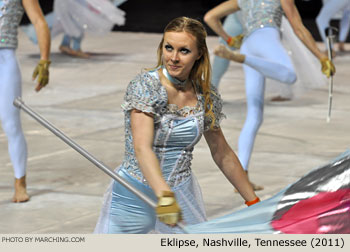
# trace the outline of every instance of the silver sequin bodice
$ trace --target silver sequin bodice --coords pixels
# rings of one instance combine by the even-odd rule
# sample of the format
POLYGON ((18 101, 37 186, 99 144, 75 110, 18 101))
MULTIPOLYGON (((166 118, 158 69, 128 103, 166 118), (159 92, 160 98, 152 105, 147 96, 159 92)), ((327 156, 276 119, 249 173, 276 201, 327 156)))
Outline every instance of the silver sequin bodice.
MULTIPOLYGON (((179 109, 175 104, 168 104, 167 92, 164 86, 160 82, 159 77, 156 71, 142 73, 129 83, 122 107, 125 113, 125 153, 124 160, 120 168, 124 170, 142 183, 147 184, 140 169, 135 154, 132 134, 131 131, 130 110, 135 109, 155 115, 154 116, 154 131, 153 150, 159 161, 164 178, 171 187, 177 186, 187 180, 191 175, 191 167, 192 153, 194 146, 200 139, 204 131, 208 130, 212 122, 211 118, 204 115, 204 98, 201 94, 197 94, 198 103, 195 107, 186 107, 179 109)), ((219 123, 224 116, 222 113, 222 101, 216 90, 212 90, 213 94, 212 98, 213 102, 213 111, 215 118, 215 127, 219 127, 219 123)))
POLYGON ((0 48, 17 48, 18 45, 17 32, 18 27, 24 12, 21 0, 0 0, 0 48))
POLYGON ((281 25, 283 10, 281 6, 280 0, 238 0, 238 3, 241 10, 242 22, 244 26, 245 30, 245 35, 246 39, 253 31, 266 27, 274 27, 279 29, 281 25))

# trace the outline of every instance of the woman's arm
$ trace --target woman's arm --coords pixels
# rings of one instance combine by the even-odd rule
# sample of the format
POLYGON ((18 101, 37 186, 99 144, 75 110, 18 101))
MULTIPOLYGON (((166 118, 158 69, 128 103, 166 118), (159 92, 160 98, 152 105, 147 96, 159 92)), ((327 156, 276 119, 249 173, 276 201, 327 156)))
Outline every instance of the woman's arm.
POLYGON ((49 61, 50 53, 50 32, 47 24, 42 13, 38 0, 22 0, 23 6, 28 16, 36 31, 40 52, 40 60, 33 73, 33 79, 34 81, 38 75, 36 91, 40 91, 42 87, 47 85, 49 81, 49 71, 50 59, 49 61))
POLYGON ((328 58, 326 54, 322 53, 317 46, 316 43, 311 34, 308 30, 303 24, 301 18, 293 0, 281 0, 281 5, 288 20, 297 36, 312 53, 320 60, 324 58, 328 58))
POLYGON ((139 164, 141 170, 147 181, 157 196, 160 197, 163 191, 172 191, 162 176, 162 174, 159 162, 152 148, 154 135, 154 120, 152 116, 137 110, 131 110, 131 126, 134 146, 135 154, 139 164))
POLYGON ((50 54, 50 32, 47 24, 41 10, 38 0, 22 0, 23 6, 29 18, 35 29, 37 34, 41 57, 42 60, 49 60, 50 54))
POLYGON ((246 201, 252 201, 257 198, 246 173, 243 169, 237 157, 231 148, 226 141, 226 140, 221 129, 217 130, 210 130, 204 133, 204 135, 210 149, 213 159, 218 166, 226 177, 230 182, 239 192, 246 201))
POLYGON ((181 211, 176 201, 174 193, 171 190, 162 176, 162 174, 159 162, 152 148, 154 135, 154 120, 152 115, 136 110, 131 110, 131 126, 134 146, 135 154, 142 172, 144 176, 158 198, 157 206, 155 210, 160 221, 172 226, 181 220, 181 211))
POLYGON ((207 12, 204 17, 204 20, 212 30, 226 41, 231 37, 224 31, 221 21, 222 18, 226 16, 239 10, 238 3, 237 5, 237 0, 230 0, 220 4, 207 12))

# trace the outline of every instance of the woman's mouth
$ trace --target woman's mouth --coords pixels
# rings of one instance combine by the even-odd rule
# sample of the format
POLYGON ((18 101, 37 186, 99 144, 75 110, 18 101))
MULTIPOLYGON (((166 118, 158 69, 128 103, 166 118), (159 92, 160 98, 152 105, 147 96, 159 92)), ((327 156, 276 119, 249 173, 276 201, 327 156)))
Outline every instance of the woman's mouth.
POLYGON ((176 70, 180 69, 180 66, 169 65, 169 70, 174 71, 178 71, 176 70))

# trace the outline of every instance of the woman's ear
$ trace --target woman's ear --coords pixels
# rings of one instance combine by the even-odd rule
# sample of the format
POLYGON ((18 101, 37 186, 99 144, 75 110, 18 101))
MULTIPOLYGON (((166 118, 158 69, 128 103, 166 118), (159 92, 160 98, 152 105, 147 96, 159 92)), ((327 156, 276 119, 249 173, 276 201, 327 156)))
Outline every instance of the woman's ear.
POLYGON ((201 52, 199 52, 199 54, 196 60, 198 60, 202 57, 203 53, 201 52))

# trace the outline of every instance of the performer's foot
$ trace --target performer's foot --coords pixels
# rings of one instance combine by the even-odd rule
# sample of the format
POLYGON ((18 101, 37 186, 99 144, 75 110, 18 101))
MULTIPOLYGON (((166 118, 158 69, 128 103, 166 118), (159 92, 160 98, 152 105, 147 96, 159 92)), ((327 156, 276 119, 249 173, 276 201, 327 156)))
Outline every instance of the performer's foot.
POLYGON ((16 179, 15 177, 15 183, 14 185, 15 189, 15 193, 13 197, 12 201, 16 203, 23 202, 24 202, 28 201, 30 197, 29 196, 27 193, 26 188, 26 180, 25 176, 24 176, 19 179, 16 179))
POLYGON ((345 48, 345 43, 343 42, 339 42, 338 44, 338 48, 340 52, 345 52, 346 51, 345 48))
POLYGON ((70 55, 72 50, 69 46, 60 45, 59 48, 59 49, 61 52, 61 53, 70 55))
POLYGON ((272 102, 277 102, 290 101, 291 99, 292 98, 285 97, 278 95, 273 97, 269 100, 272 102))
POLYGON ((74 50, 71 48, 70 47, 61 45, 59 48, 59 49, 61 52, 70 56, 82 58, 89 58, 90 56, 89 54, 82 52, 84 51, 78 50, 74 50))
POLYGON ((85 59, 90 57, 90 54, 84 52, 80 50, 72 50, 71 53, 71 55, 77 57, 81 58, 85 58, 85 59))
POLYGON ((214 50, 214 54, 220 57, 240 63, 243 63, 245 59, 245 57, 244 55, 231 50, 226 47, 227 46, 222 45, 218 45, 214 50))

